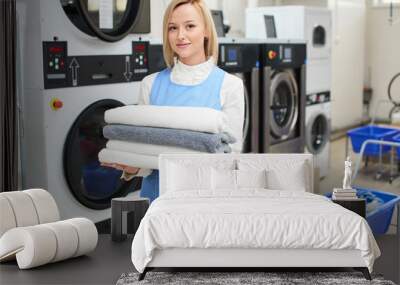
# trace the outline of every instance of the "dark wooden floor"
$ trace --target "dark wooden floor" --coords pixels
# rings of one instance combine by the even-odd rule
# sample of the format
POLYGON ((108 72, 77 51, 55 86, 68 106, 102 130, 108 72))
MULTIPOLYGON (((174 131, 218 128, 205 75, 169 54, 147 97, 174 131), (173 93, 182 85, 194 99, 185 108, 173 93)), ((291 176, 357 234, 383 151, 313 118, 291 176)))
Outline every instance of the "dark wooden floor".
MULTIPOLYGON (((5 263, 0 265, 0 285, 23 284, 108 284, 115 284, 122 273, 134 271, 130 256, 130 252, 132 237, 125 241, 120 243, 112 242, 109 235, 100 235, 98 245, 95 251, 87 256, 80 257, 28 270, 19 270, 17 266, 16 262, 5 263)), ((397 263, 395 246, 396 236, 392 235, 377 237, 377 240, 382 252, 382 257, 376 261, 374 272, 383 274, 385 279, 389 279, 398 284, 400 283, 397 275, 400 267, 397 263)))

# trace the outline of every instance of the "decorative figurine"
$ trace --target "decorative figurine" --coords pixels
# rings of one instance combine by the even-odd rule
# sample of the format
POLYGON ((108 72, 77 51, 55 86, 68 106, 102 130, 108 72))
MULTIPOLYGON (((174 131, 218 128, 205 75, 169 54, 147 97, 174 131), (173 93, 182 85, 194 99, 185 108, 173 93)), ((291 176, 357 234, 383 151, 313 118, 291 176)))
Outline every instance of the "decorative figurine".
POLYGON ((351 157, 347 157, 347 159, 345 162, 345 167, 343 183, 343 189, 352 189, 351 183, 352 177, 352 162, 350 158, 351 157))

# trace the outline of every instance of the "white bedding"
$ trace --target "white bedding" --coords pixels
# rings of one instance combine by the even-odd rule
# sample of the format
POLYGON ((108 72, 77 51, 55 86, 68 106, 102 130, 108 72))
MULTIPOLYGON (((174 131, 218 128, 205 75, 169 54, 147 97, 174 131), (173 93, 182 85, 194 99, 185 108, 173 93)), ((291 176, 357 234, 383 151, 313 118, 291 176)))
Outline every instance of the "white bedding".
POLYGON ((267 248, 280 249, 284 248, 295 249, 358 249, 367 266, 371 272, 374 261, 380 254, 379 248, 365 219, 321 196, 299 191, 283 191, 260 189, 249 189, 238 191, 220 191, 214 193, 202 191, 168 192, 154 201, 142 221, 134 238, 132 246, 132 261, 136 269, 141 273, 152 258, 155 249, 175 248, 267 248))

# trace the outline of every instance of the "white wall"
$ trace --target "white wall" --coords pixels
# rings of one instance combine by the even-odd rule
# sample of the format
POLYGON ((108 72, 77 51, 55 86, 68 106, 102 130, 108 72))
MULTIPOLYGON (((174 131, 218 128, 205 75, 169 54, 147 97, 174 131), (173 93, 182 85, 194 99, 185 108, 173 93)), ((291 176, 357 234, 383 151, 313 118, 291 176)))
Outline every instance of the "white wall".
POLYGON ((333 12, 333 35, 332 60, 332 126, 333 130, 345 128, 361 122, 362 116, 362 101, 364 74, 365 32, 366 18, 366 7, 364 1, 356 0, 330 0, 329 5, 333 12))
MULTIPOLYGON (((373 116, 375 108, 379 100, 384 100, 388 99, 387 90, 388 85, 391 79, 395 74, 400 72, 400 22, 391 26, 388 21, 389 13, 388 8, 384 8, 368 7, 367 34, 367 40, 365 78, 365 84, 373 88, 373 98, 370 110, 370 115, 373 116)), ((388 104, 380 104, 378 111, 378 119, 387 119, 390 109, 392 105, 388 104)), ((394 98, 400 99, 400 77, 393 86, 394 93, 398 95, 394 98)), ((394 15, 400 20, 400 7, 396 6, 394 15)))

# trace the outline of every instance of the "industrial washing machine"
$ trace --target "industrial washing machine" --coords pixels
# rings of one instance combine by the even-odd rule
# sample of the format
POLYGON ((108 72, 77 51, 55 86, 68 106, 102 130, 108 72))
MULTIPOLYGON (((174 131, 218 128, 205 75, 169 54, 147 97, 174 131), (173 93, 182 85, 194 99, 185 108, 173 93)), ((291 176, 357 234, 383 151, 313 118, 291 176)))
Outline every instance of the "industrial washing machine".
POLYGON ((306 129, 305 138, 306 152, 313 154, 314 160, 314 167, 319 169, 320 178, 323 178, 327 176, 329 172, 330 154, 330 139, 331 117, 331 113, 330 92, 323 92, 315 94, 307 95, 306 120, 305 118, 306 129))
POLYGON ((260 115, 261 121, 260 126, 261 152, 266 153, 300 153, 304 152, 305 135, 305 76, 306 46, 304 42, 300 41, 271 40, 261 44, 260 56, 261 70, 260 109, 260 115))
POLYGON ((329 91, 331 88, 331 57, 332 35, 332 19, 331 12, 328 8, 297 6, 271 6, 269 7, 259 7, 246 9, 246 37, 250 38, 265 39, 272 37, 280 39, 293 39, 306 41, 307 45, 306 93, 307 94, 329 91))
POLYGON ((243 138, 242 153, 258 153, 260 148, 259 143, 259 123, 259 86, 260 82, 259 57, 259 44, 250 40, 234 38, 219 38, 219 53, 218 66, 227 72, 239 77, 243 80, 244 88, 244 97, 245 107, 243 131, 243 138))
POLYGON ((56 201, 63 219, 81 216, 97 222, 110 218, 110 198, 123 196, 140 187, 140 178, 127 182, 120 179, 121 171, 100 166, 96 155, 105 145, 106 141, 101 133, 104 125, 104 111, 111 108, 137 103, 141 79, 148 74, 151 66, 151 58, 149 54, 149 43, 140 39, 138 33, 146 33, 150 32, 149 1, 36 0, 17 0, 18 33, 17 38, 19 68, 18 75, 18 93, 20 108, 20 130, 22 177, 22 188, 44 188, 52 194, 56 201))

